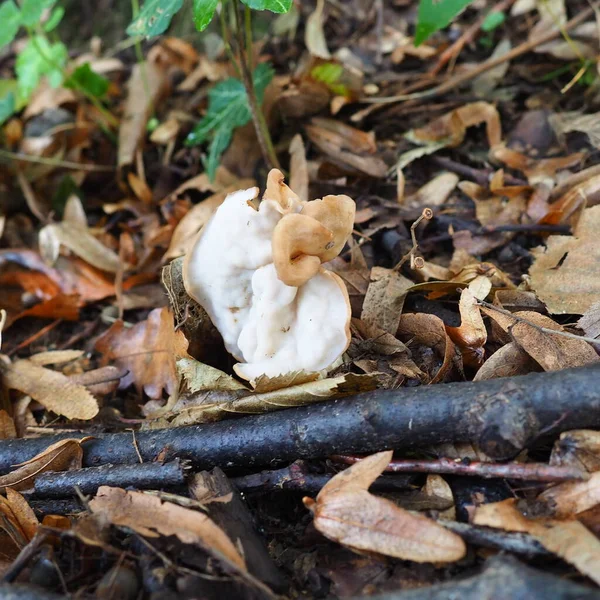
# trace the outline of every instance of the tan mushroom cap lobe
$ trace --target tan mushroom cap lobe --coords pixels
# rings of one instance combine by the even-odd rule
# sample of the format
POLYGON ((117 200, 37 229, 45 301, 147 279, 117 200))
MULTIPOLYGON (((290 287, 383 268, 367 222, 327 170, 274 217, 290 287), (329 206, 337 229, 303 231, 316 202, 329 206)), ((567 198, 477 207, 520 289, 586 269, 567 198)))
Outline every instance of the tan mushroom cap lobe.
POLYGON ((349 197, 345 195, 329 195, 320 200, 311 201, 304 205, 301 214, 314 218, 332 232, 334 244, 330 247, 324 253, 319 255, 321 262, 327 262, 333 259, 340 253, 351 234, 353 229, 356 209, 355 202, 349 197))
POLYGON ((273 260, 278 277, 285 285, 299 287, 311 278, 319 271, 321 263, 321 257, 334 241, 334 235, 329 229, 310 216, 296 213, 286 215, 279 221, 274 230, 272 240, 272 248, 273 260))
POLYGON ((263 197, 263 199, 275 200, 282 208, 285 211, 291 210, 294 205, 301 202, 300 198, 285 184, 283 173, 277 169, 271 169, 268 174, 266 188, 263 197))

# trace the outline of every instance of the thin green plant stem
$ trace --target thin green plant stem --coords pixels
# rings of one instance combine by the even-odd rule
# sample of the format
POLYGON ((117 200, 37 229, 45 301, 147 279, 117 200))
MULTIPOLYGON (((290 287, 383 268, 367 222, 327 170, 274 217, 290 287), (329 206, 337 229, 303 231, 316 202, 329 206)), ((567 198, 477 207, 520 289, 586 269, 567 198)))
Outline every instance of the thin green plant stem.
MULTIPOLYGON (((76 89, 86 97, 97 109, 104 117, 111 126, 118 127, 119 122, 109 110, 105 108, 98 99, 83 88, 76 82, 74 82, 76 89)), ((27 29, 29 37, 40 56, 52 67, 57 70, 61 71, 64 79, 68 78, 66 70, 59 64, 55 62, 52 58, 48 56, 38 42, 36 36, 32 30, 27 29)), ((42 32, 38 34, 46 37, 42 32)))
POLYGON ((242 72, 242 78, 246 91, 251 114, 255 130, 264 160, 269 168, 280 168, 280 166, 274 148, 264 114, 256 96, 252 73, 249 67, 248 58, 245 50, 246 46, 244 38, 244 29, 242 25, 239 7, 234 5, 234 10, 236 25, 236 31, 240 61, 240 65, 242 72))
POLYGON ((225 51, 233 66, 239 79, 242 79, 242 74, 232 50, 230 40, 230 31, 227 22, 227 0, 222 0, 221 5, 221 9, 219 13, 221 30, 225 51))
MULTIPOLYGON (((134 45, 137 62, 139 66, 143 85, 147 103, 150 103, 150 90, 146 67, 142 49, 140 37, 137 37, 134 45)), ((140 9, 139 4, 139 0, 131 0, 132 15, 134 20, 137 18, 140 9)))

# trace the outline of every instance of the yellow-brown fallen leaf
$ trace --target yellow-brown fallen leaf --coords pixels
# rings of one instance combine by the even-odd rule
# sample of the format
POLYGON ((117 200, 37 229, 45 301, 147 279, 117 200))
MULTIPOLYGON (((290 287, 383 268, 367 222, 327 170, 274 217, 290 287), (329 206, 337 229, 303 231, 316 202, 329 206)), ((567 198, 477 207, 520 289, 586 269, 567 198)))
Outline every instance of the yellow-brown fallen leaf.
POLYGON ((463 357, 464 363, 470 366, 477 367, 482 364, 484 353, 484 346, 487 340, 487 331, 480 312, 480 308, 477 299, 469 287, 462 290, 459 304, 459 308, 461 319, 461 325, 458 327, 452 327, 446 326, 446 330, 451 339, 459 348, 463 357))
POLYGON ((510 342, 500 348, 491 356, 484 363, 477 372, 473 379, 475 381, 485 380, 502 377, 509 377, 528 373, 539 370, 539 366, 519 345, 514 342, 510 342))
POLYGON ((600 471, 592 474, 587 481, 573 482, 565 482, 554 486, 541 493, 536 499, 546 504, 550 510, 552 515, 560 519, 576 515, 592 508, 600 503, 600 471))
POLYGON ((372 267, 370 277, 370 281, 364 301, 360 320, 369 325, 374 326, 395 336, 399 325, 405 298, 413 283, 397 271, 380 267, 372 267))
POLYGON ((412 340, 417 343, 433 350, 441 364, 429 365, 418 364, 422 370, 428 372, 430 377, 430 383, 436 383, 442 381, 453 365, 456 358, 461 359, 455 347, 448 334, 442 320, 435 315, 423 313, 408 313, 402 315, 397 334, 400 339, 406 343, 412 340))
POLYGON ((224 531, 219 527, 206 515, 198 511, 185 508, 170 502, 164 502, 158 497, 140 492, 128 492, 120 488, 101 486, 96 495, 89 503, 90 510, 95 514, 101 515, 114 525, 127 527, 146 537, 154 537, 174 535, 185 544, 197 544, 211 554, 227 561, 244 572, 246 568, 245 562, 234 544, 224 531))
POLYGON ((25 499, 20 493, 10 488, 6 488, 6 498, 0 496, 0 528, 6 531, 12 540, 19 549, 23 548, 36 534, 39 524, 34 512, 25 499))
POLYGON ((548 307, 550 312, 556 314, 583 314, 594 304, 600 302, 600 245, 598 241, 598 231, 600 231, 600 206, 584 209, 573 236, 552 235, 546 240, 546 247, 539 247, 533 250, 535 260, 530 269, 531 287, 548 307))
POLYGON ((187 341, 182 331, 175 331, 173 315, 167 308, 151 310, 147 319, 127 329, 122 321, 118 321, 96 342, 96 349, 103 354, 105 363, 113 362, 119 367, 130 372, 120 380, 122 389, 133 383, 140 394, 143 390, 151 399, 162 398, 163 388, 171 396, 178 388, 178 379, 175 362, 178 357, 187 356, 187 341))
POLYGON ((540 222, 546 224, 574 223, 573 222, 584 207, 591 207, 600 204, 600 174, 595 174, 573 186, 569 189, 553 203, 549 205, 547 210, 540 222))
POLYGON ((507 333, 546 371, 558 370, 573 367, 581 366, 592 363, 600 362, 600 358, 588 342, 571 337, 556 335, 542 331, 538 328, 542 328, 563 332, 564 328, 545 315, 530 311, 515 312, 515 316, 525 320, 528 322, 519 321, 510 315, 498 312, 492 309, 482 308, 484 312, 507 333))
POLYGON ((0 477, 0 492, 10 488, 16 490, 27 490, 33 488, 36 477, 42 473, 49 471, 65 471, 81 468, 83 455, 81 444, 93 437, 85 437, 80 439, 68 438, 51 445, 42 452, 26 462, 16 465, 17 469, 0 477))
POLYGON ((600 301, 593 304, 583 315, 578 321, 578 325, 584 332, 587 337, 594 338, 600 338, 600 301))
POLYGON ((296 134, 292 139, 289 147, 290 161, 290 172, 289 185, 290 189, 294 190, 300 199, 305 202, 309 200, 309 178, 308 167, 305 148, 301 134, 296 134))
POLYGON ((555 465, 574 467, 590 473, 594 473, 600 470, 600 432, 591 430, 574 430, 561 433, 559 440, 555 442, 550 459, 550 464, 555 465))
POLYGON ((14 421, 7 412, 6 410, 2 409, 0 411, 0 439, 11 439, 17 437, 14 421))
POLYGON ((444 141, 447 146, 454 147, 460 145, 464 139, 467 128, 485 123, 488 140, 491 149, 502 142, 502 131, 499 113, 494 105, 481 101, 464 105, 436 119, 424 127, 412 131, 409 138, 419 143, 444 141))
POLYGON ((69 419, 88 420, 96 416, 99 410, 98 402, 84 386, 75 383, 62 373, 40 366, 29 360, 23 359, 10 364, 0 363, 0 372, 3 377, 3 383, 8 388, 17 390, 32 397, 46 408, 59 415, 63 415, 69 419))
POLYGON ((302 502, 313 512, 315 528, 328 538, 358 552, 371 552, 417 562, 453 562, 461 559, 467 550, 462 539, 426 517, 406 511, 388 500, 374 496, 366 490, 383 471, 393 456, 390 450, 370 456, 333 477, 321 490, 315 500, 305 497, 302 502))
POLYGON ((519 532, 528 533, 538 540, 546 549, 559 556, 597 583, 600 583, 600 540, 583 525, 577 521, 554 521, 547 519, 534 520, 525 518, 516 507, 516 500, 512 498, 498 503, 482 505, 476 509, 473 520, 473 524, 519 532))

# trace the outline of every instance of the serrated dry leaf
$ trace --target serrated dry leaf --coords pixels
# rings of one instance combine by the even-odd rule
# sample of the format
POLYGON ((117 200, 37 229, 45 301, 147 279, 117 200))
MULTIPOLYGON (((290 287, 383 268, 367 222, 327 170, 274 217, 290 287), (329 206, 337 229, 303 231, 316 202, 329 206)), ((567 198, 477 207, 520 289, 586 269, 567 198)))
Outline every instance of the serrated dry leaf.
POLYGON ((484 346, 487 341, 487 331, 481 315, 479 304, 477 299, 468 287, 462 290, 459 304, 459 308, 461 319, 461 325, 458 327, 452 327, 446 326, 446 330, 452 340, 459 348, 462 354, 465 364, 476 367, 482 364, 484 353, 484 346))
POLYGON ((600 358, 588 342, 559 335, 553 335, 540 330, 539 327, 557 331, 564 331, 564 328, 545 315, 529 311, 517 312, 513 314, 529 322, 518 321, 509 315, 497 312, 492 309, 482 308, 485 313, 506 332, 510 334, 514 341, 518 344, 546 371, 558 370, 573 367, 581 366, 592 363, 600 362, 600 358))
POLYGON ((594 304, 600 302, 600 244, 598 244, 598 231, 600 231, 600 205, 584 210, 577 226, 574 236, 549 236, 546 242, 546 248, 540 246, 532 251, 535 260, 530 269, 531 287, 548 307, 550 312, 556 314, 583 314, 594 304))
POLYGON ((393 335, 397 332, 405 299, 409 289, 413 286, 412 282, 397 271, 380 267, 373 267, 371 270, 370 281, 364 301, 360 320, 370 326, 374 326, 393 335))
POLYGON ((17 469, 0 477, 0 491, 10 488, 17 490, 25 490, 33 488, 36 477, 42 473, 49 471, 65 471, 81 468, 83 455, 81 444, 88 440, 93 439, 92 437, 85 437, 80 439, 64 439, 49 446, 45 450, 26 462, 16 465, 17 469))
POLYGON ((473 379, 475 381, 485 380, 503 377, 510 377, 525 374, 539 370, 539 366, 519 345, 514 342, 510 342, 497 350, 494 354, 489 357, 477 372, 473 379))
POLYGON ((0 411, 0 439, 12 439, 17 437, 14 421, 7 412, 6 410, 2 409, 0 411))
POLYGON ((430 383, 441 382, 452 367, 457 354, 456 349, 447 332, 442 320, 435 315, 423 313, 408 313, 402 315, 397 334, 400 339, 407 343, 412 340, 417 343, 432 349, 441 363, 428 369, 417 360, 418 366, 424 371, 429 372, 430 383))
POLYGON ((467 128, 485 123, 488 140, 491 149, 502 142, 502 131, 499 113, 494 105, 482 101, 464 105, 436 119, 424 127, 412 131, 409 138, 419 143, 427 143, 443 141, 445 146, 456 147, 464 140, 467 128))
POLYGON ((554 517, 561 519, 571 517, 590 509, 600 504, 600 471, 592 474, 587 481, 569 482, 565 482, 552 487, 539 494, 537 500, 546 504, 554 517))
POLYGON ((114 525, 127 527, 146 537, 153 537, 174 535, 184 543, 198 545, 211 554, 224 559, 243 571, 247 570, 244 560, 227 534, 202 512, 185 508, 170 502, 164 502, 158 497, 140 492, 128 492, 120 488, 101 486, 96 495, 89 503, 89 507, 93 514, 101 515, 114 525))
POLYGON ((532 520, 525 518, 516 507, 516 500, 512 498, 501 502, 477 507, 473 519, 473 524, 519 532, 528 533, 538 540, 546 549, 561 557, 597 583, 600 583, 600 540, 583 525, 577 521, 554 521, 546 519, 532 520))
POLYGON ((52 412, 76 420, 91 420, 99 411, 98 402, 86 388, 73 382, 63 374, 35 364, 29 360, 23 359, 8 365, 0 364, 0 372, 2 373, 4 385, 11 389, 15 389, 30 396, 52 412))
POLYGON ((114 362, 119 368, 129 370, 128 374, 121 379, 121 389, 134 384, 139 393, 143 391, 152 399, 161 399, 164 389, 170 395, 174 394, 178 387, 178 378, 175 359, 187 356, 187 341, 182 331, 175 331, 173 315, 167 308, 151 310, 147 319, 130 328, 126 328, 122 321, 117 321, 96 343, 96 349, 103 354, 105 363, 114 362))
POLYGON ((177 370, 186 386, 189 393, 194 393, 211 390, 220 391, 249 391, 247 387, 237 380, 218 369, 205 364, 191 358, 181 358, 176 361, 177 370))
POLYGON ((426 517, 408 512, 388 500, 371 495, 367 490, 370 485, 383 471, 393 456, 389 450, 370 456, 334 476, 322 489, 315 500, 303 498, 305 505, 313 512, 315 528, 328 538, 358 552, 371 552, 417 562, 453 562, 461 559, 467 550, 462 539, 426 517))
POLYGON ((308 167, 305 148, 301 134, 296 134, 292 139, 289 146, 290 162, 290 172, 289 185, 290 189, 294 190, 298 197, 305 202, 309 200, 309 178, 308 167))

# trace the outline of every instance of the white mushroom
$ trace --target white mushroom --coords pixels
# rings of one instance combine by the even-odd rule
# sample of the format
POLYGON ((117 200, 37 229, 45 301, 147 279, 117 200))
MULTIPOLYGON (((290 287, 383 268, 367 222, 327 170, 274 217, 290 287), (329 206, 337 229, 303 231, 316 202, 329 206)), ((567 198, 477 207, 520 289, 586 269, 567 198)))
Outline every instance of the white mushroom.
POLYGON ((184 262, 183 277, 187 293, 202 305, 223 337, 226 348, 239 362, 234 368, 238 376, 251 380, 264 374, 271 377, 294 371, 318 371, 327 368, 341 356, 349 344, 350 303, 345 285, 339 277, 323 268, 322 264, 338 255, 352 231, 355 209, 354 202, 346 196, 328 196, 322 200, 304 203, 283 183, 283 174, 273 169, 269 175, 266 193, 257 209, 253 202, 258 196, 257 187, 229 194, 202 231, 184 262))

